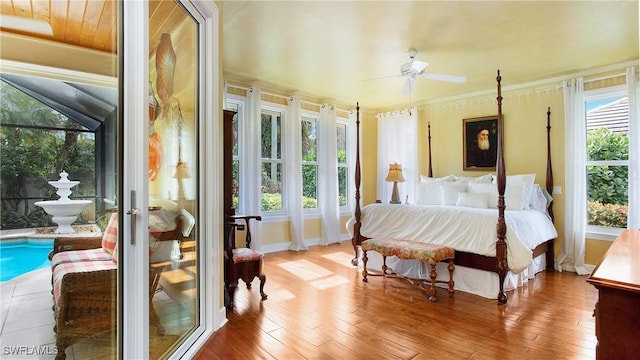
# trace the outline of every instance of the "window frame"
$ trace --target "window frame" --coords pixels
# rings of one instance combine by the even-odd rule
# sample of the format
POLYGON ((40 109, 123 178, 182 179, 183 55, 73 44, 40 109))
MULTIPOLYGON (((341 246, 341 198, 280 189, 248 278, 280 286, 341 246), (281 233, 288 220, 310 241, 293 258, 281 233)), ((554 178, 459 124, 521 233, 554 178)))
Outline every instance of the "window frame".
MULTIPOLYGON (((266 217, 274 218, 275 217, 288 217, 287 201, 288 197, 286 191, 286 160, 287 162, 286 130, 287 112, 285 107, 275 106, 277 104, 268 104, 263 101, 261 101, 260 114, 271 113, 272 116, 276 114, 280 116, 280 159, 277 159, 267 162, 272 163, 278 163, 281 167, 281 182, 280 186, 281 204, 281 210, 267 211, 261 210, 261 214, 266 217)), ((260 173, 256 175, 260 176, 260 183, 262 187, 262 166, 267 158, 262 158, 262 153, 260 150, 260 173)), ((258 198, 261 205, 262 194, 261 190, 258 194, 258 198)), ((260 138, 256 140, 261 143, 262 139, 260 138)), ((260 136, 262 136, 262 127, 261 132, 260 136)))
MULTIPOLYGON (((305 215, 310 214, 320 214, 320 207, 318 203, 318 198, 320 197, 319 188, 319 182, 322 181, 319 175, 318 146, 319 141, 322 141, 318 137, 319 133, 318 130, 320 119, 320 115, 308 112, 304 112, 300 114, 301 130, 302 128, 302 122, 308 121, 304 118, 315 121, 315 126, 316 144, 315 142, 316 160, 314 161, 308 161, 304 160, 303 154, 301 154, 301 173, 303 174, 302 168, 305 166, 315 166, 316 170, 316 208, 305 208, 303 203, 303 211, 305 215)), ((302 176, 301 181, 304 182, 304 176, 302 176)), ((304 188, 304 183, 302 183, 300 187, 304 188)), ((302 133, 298 135, 302 137, 302 133)))
MULTIPOLYGON (((349 152, 350 146, 350 140, 351 142, 350 133, 351 133, 348 119, 339 117, 336 117, 336 132, 339 126, 343 126, 345 130, 345 150, 346 158, 344 163, 340 163, 338 158, 336 159, 338 176, 337 180, 339 185, 340 179, 340 169, 345 168, 347 173, 346 174, 346 203, 343 207, 338 201, 338 209, 341 214, 346 213, 350 213, 351 206, 353 195, 350 190, 351 189, 349 179, 353 177, 351 175, 352 169, 349 165, 351 157, 349 152)), ((340 189, 338 185, 338 198, 340 195, 340 189)), ((336 136, 337 142, 339 138, 336 136)), ((338 146, 338 143, 335 144, 338 146)))
MULTIPOLYGON (((583 99, 585 106, 584 121, 587 121, 586 112, 586 103, 613 98, 629 97, 628 87, 625 84, 584 91, 583 99)), ((612 241, 616 239, 624 228, 611 227, 596 225, 590 225, 586 219, 585 224, 585 237, 589 239, 612 241)), ((630 160, 598 160, 588 161, 586 154, 587 150, 585 147, 585 172, 587 171, 587 167, 592 166, 612 165, 615 166, 630 166, 630 160)), ((584 187, 588 192, 588 182, 584 187)), ((588 202, 588 196, 585 200, 588 202)), ((584 136, 587 137, 586 131, 584 136)), ((588 176, 585 180, 588 181, 588 176)))
POLYGON ((244 133, 242 123, 245 119, 246 98, 229 94, 227 93, 224 104, 225 109, 235 111, 237 112, 237 117, 238 125, 237 154, 233 154, 232 159, 232 164, 236 162, 238 163, 238 201, 237 208, 235 208, 236 212, 241 214, 245 213, 242 200, 244 196, 247 196, 246 191, 240 184, 240 180, 242 177, 242 164, 244 152, 244 133), (233 104, 238 109, 228 109, 226 104, 233 104))

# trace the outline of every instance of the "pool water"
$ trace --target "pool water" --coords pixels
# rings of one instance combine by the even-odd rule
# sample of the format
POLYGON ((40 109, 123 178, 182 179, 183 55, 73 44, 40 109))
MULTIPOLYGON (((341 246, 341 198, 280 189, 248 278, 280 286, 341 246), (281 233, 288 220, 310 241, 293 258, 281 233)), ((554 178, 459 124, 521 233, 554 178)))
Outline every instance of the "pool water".
POLYGON ((7 281, 31 271, 45 267, 50 266, 50 262, 48 255, 53 246, 53 240, 36 240, 24 239, 22 240, 0 241, 0 281, 7 281))

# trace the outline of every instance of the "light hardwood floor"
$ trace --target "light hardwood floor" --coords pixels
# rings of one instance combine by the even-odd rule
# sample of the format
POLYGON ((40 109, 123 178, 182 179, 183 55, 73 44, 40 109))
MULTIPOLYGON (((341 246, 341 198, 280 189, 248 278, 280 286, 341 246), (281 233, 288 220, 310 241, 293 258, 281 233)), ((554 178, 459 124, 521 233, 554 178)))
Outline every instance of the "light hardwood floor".
POLYGON ((270 253, 265 255, 266 291, 269 300, 260 301, 257 278, 253 289, 247 290, 241 282, 236 295, 236 308, 228 314, 229 322, 213 336, 199 353, 197 359, 503 359, 594 359, 596 343, 593 312, 597 297, 596 289, 586 283, 586 277, 570 273, 540 273, 524 287, 508 293, 508 305, 497 305, 496 301, 461 292, 449 299, 446 289, 438 288, 438 302, 429 302, 425 294, 407 282, 400 279, 370 278, 368 283, 362 283, 361 270, 350 265, 352 250, 350 241, 338 245, 314 246, 307 251, 270 253))

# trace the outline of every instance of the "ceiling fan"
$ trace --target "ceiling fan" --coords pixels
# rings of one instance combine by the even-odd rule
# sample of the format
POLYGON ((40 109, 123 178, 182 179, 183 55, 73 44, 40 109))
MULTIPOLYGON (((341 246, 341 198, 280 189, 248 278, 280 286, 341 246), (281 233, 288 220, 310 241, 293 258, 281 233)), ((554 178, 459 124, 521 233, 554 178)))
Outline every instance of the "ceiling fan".
POLYGON ((429 64, 423 61, 415 60, 417 53, 416 49, 410 49, 406 52, 410 59, 410 61, 400 66, 401 75, 398 76, 403 76, 407 78, 403 92, 406 95, 411 94, 415 81, 417 77, 423 77, 427 79, 458 83, 464 83, 467 77, 463 76, 444 74, 439 74, 424 72, 429 64))

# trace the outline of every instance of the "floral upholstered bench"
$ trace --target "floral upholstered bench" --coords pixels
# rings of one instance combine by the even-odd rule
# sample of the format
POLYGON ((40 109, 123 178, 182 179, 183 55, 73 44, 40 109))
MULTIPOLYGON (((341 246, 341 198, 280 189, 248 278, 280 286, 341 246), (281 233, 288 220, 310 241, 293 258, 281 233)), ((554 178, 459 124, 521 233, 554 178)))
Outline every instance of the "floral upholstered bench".
POLYGON ((453 279, 455 250, 452 248, 440 245, 405 240, 386 238, 372 238, 362 242, 361 246, 363 253, 363 281, 367 282, 367 275, 378 275, 399 277, 404 278, 413 283, 410 279, 394 272, 386 266, 386 256, 395 256, 401 259, 415 259, 429 264, 431 268, 430 273, 430 279, 429 300, 436 302, 435 287, 435 283, 444 283, 448 284, 448 291, 451 297, 454 292, 454 283, 453 279), (382 273, 378 274, 369 273, 367 270, 367 264, 368 258, 366 253, 370 250, 375 251, 381 254, 383 258, 382 273), (449 281, 437 280, 436 266, 440 261, 448 261, 449 281))

